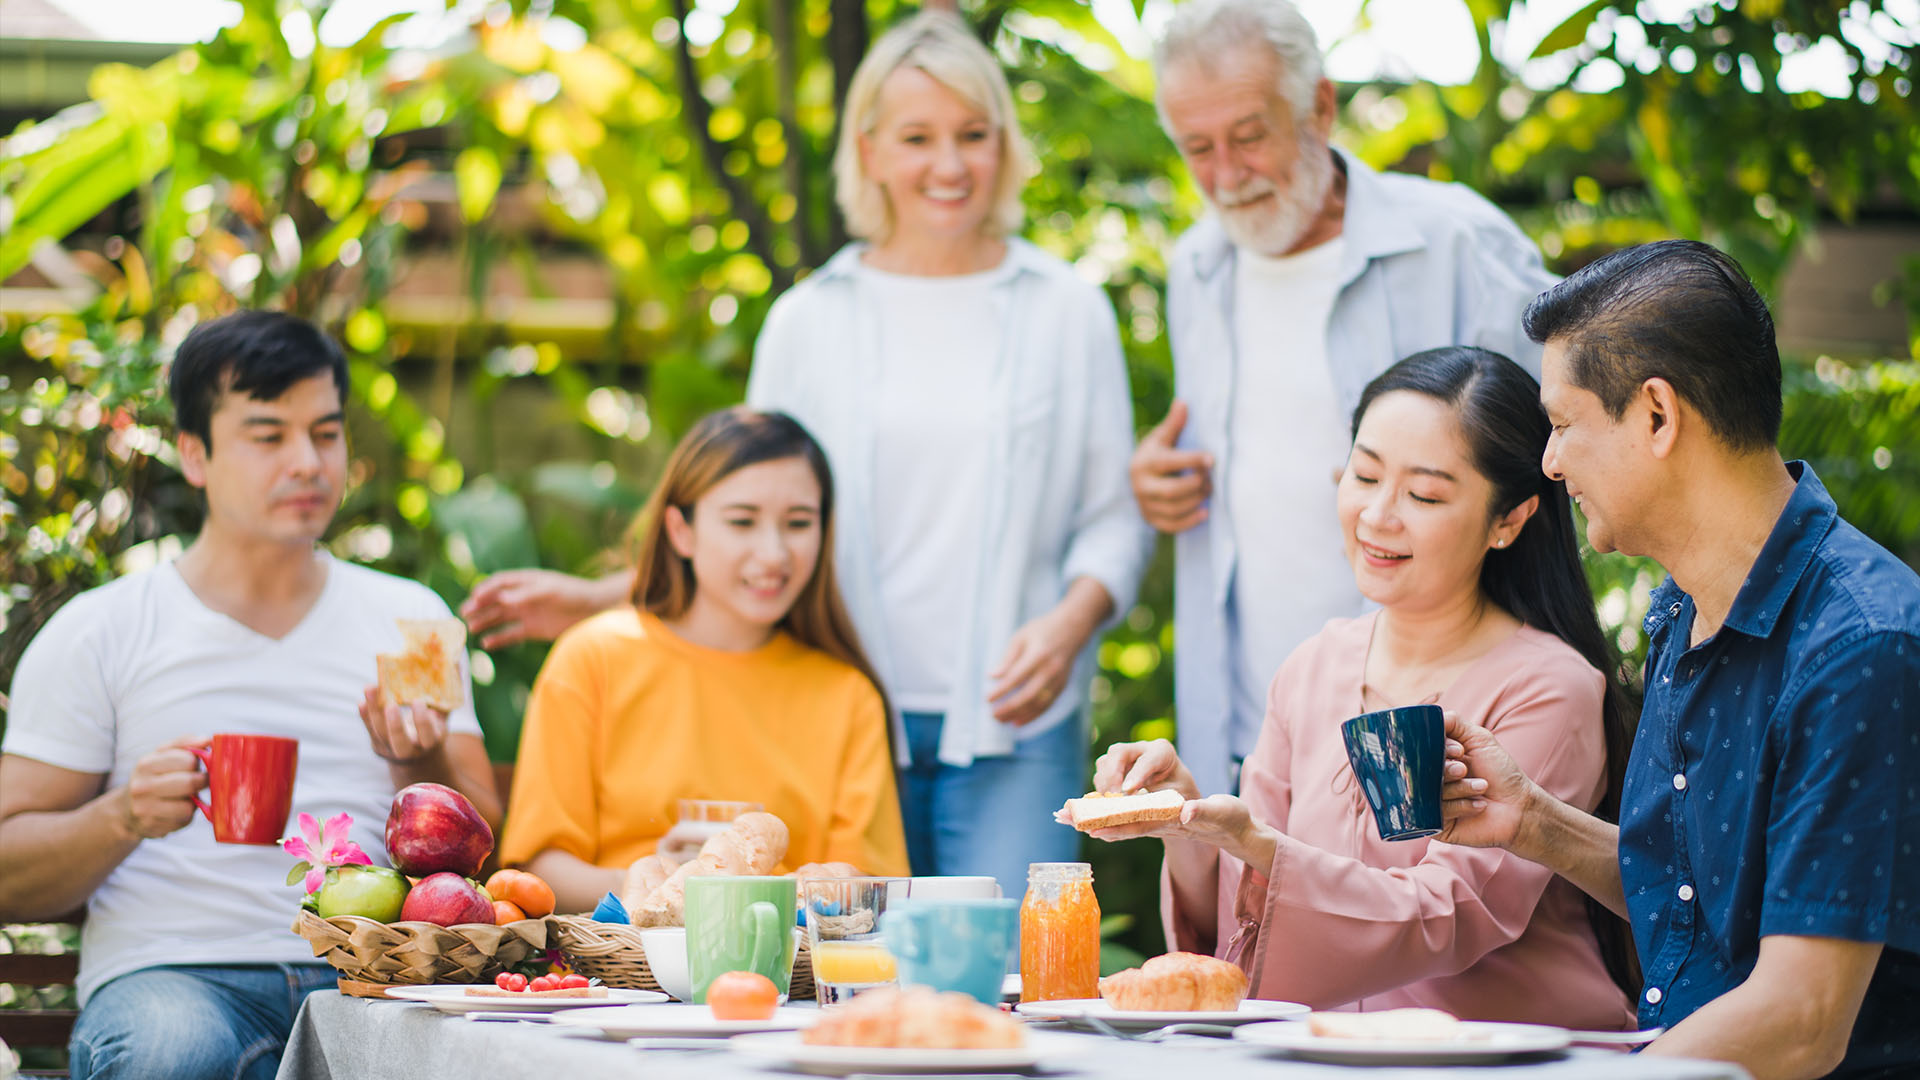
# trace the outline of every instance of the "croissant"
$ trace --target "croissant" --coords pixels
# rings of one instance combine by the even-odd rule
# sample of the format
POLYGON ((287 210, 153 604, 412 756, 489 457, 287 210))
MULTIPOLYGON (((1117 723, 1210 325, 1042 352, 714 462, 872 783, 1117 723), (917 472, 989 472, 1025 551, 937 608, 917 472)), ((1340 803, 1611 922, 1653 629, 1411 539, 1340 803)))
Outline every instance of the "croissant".
POLYGON ((1236 1011, 1250 988, 1247 974, 1235 964, 1212 957, 1183 952, 1174 952, 1147 960, 1140 968, 1128 969, 1099 980, 1099 993, 1116 1010, 1165 1012, 1184 1011, 1236 1011))
MULTIPOLYGON (((686 879, 698 876, 746 876, 769 874, 785 855, 789 841, 788 827, 776 816, 762 812, 748 812, 735 819, 727 830, 707 840, 696 858, 676 868, 635 903, 625 900, 631 923, 637 927, 684 926, 684 892, 686 879)), ((629 869, 628 886, 630 892, 656 875, 664 862, 646 864, 651 856, 640 859, 629 869)))
POLYGON ((1025 1029, 1017 1019, 959 993, 938 992, 926 987, 882 987, 861 994, 845 1005, 823 1011, 819 1022, 802 1031, 801 1040, 804 1044, 901 1048, 988 1049, 1016 1048, 1025 1045, 1025 1029))

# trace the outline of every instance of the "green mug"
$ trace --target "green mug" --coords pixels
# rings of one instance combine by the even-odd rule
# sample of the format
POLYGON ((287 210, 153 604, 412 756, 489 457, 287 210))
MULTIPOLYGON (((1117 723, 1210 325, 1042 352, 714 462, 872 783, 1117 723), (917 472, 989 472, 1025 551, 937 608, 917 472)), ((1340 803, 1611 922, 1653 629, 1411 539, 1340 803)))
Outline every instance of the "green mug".
POLYGON ((770 978, 783 1001, 788 993, 797 942, 795 933, 797 898, 795 879, 780 877, 733 877, 711 876, 687 878, 685 885, 686 948, 693 1003, 704 1004, 708 988, 717 976, 733 971, 753 971, 770 978))

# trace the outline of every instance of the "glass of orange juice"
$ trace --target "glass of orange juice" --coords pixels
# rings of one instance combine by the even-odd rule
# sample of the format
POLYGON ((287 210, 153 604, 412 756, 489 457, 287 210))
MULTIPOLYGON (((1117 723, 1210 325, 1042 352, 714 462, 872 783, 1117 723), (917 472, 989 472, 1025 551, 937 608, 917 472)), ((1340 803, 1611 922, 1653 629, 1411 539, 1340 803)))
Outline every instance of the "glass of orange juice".
POLYGON ((802 883, 801 897, 818 1000, 824 1006, 843 1003, 861 991, 897 982, 897 967, 893 955, 885 948, 880 925, 890 894, 904 895, 904 879, 881 877, 810 878, 802 883))

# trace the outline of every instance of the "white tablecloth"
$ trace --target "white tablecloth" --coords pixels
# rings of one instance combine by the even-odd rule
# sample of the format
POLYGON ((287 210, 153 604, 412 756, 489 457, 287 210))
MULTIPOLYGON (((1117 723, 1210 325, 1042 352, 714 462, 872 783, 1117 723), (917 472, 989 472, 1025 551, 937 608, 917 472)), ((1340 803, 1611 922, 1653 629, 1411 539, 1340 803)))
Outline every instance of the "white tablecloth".
MULTIPOLYGON (((322 990, 310 996, 297 1019, 277 1080, 421 1080, 425 1078, 461 1078, 553 1080, 779 1080, 796 1076, 727 1051, 638 1050, 622 1043, 585 1037, 580 1030, 535 1023, 470 1021, 415 1003, 371 1001, 322 990)), ((1668 1080, 1749 1080, 1743 1069, 1723 1064, 1578 1049, 1556 1059, 1493 1067, 1361 1069, 1290 1061, 1227 1040, 1184 1037, 1155 1044, 1084 1034, 1085 1053, 1063 1068, 1051 1068, 1045 1075, 1066 1080, 1187 1080, 1203 1069, 1205 1080, 1668 1080)))

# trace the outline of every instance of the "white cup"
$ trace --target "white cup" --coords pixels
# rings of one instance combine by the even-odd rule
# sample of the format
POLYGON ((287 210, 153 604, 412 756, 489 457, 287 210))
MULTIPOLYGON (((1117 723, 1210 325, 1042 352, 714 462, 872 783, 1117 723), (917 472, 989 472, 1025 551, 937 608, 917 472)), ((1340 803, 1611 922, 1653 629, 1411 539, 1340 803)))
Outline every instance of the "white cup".
POLYGON ((982 899, 1000 898, 1003 894, 1001 886, 993 876, 917 876, 910 879, 908 886, 908 897, 913 900, 982 899))

